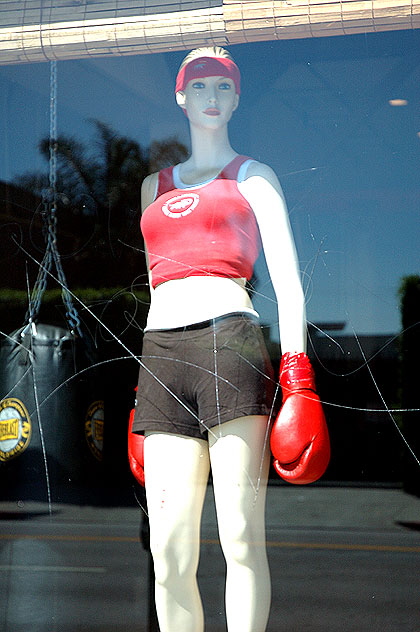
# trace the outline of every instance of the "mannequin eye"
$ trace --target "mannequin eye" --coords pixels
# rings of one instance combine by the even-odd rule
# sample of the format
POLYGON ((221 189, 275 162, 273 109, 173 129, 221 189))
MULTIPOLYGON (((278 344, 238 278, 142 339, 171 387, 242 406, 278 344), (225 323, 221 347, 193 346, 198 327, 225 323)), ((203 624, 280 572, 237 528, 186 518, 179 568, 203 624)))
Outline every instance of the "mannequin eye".
POLYGON ((204 83, 201 81, 195 81, 192 85, 193 88, 196 89, 200 89, 204 88, 204 83))
POLYGON ((230 90, 232 87, 231 83, 227 82, 221 82, 218 86, 220 90, 230 90))

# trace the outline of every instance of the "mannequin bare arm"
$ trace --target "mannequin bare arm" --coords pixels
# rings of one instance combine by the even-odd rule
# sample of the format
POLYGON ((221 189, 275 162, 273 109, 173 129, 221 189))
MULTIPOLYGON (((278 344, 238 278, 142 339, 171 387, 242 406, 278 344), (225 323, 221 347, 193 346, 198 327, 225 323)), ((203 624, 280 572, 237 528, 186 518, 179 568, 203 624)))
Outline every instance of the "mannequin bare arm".
POLYGON ((248 168, 245 180, 238 185, 240 191, 248 201, 253 209, 258 223, 264 252, 269 272, 277 300, 278 306, 280 337, 282 353, 291 352, 306 352, 306 320, 305 303, 296 251, 285 200, 279 181, 270 167, 253 161, 248 168))
MULTIPOLYGON (((144 179, 142 184, 141 191, 141 213, 153 202, 156 196, 158 184, 158 172, 149 175, 144 179)), ((147 249, 144 244, 146 261, 148 271, 149 283, 149 288, 151 294, 153 290, 151 279, 151 275, 149 263, 149 259, 147 249)))
POLYGON ((141 211, 143 212, 147 206, 149 206, 154 200, 156 196, 157 191, 158 179, 158 172, 149 175, 144 179, 142 184, 141 191, 141 211))

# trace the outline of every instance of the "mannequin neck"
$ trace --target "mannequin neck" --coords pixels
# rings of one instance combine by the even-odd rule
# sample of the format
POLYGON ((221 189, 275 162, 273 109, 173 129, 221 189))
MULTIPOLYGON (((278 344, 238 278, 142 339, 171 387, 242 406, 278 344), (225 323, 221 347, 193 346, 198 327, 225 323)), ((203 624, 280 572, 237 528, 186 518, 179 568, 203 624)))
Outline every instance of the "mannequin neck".
POLYGON ((228 135, 227 127, 215 130, 210 130, 196 129, 191 127, 191 146, 192 150, 191 155, 187 162, 189 168, 199 171, 210 171, 214 169, 218 170, 235 157, 236 153, 231 146, 228 135))

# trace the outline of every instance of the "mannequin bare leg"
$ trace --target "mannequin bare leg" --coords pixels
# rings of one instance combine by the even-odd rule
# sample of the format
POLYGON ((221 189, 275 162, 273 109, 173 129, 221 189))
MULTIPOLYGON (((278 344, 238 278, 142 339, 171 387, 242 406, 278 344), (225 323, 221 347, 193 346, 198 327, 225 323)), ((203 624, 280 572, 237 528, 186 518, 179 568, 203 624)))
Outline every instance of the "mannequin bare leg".
POLYGON ((214 434, 209 433, 210 456, 220 539, 227 566, 226 593, 226 613, 229 632, 264 632, 266 628, 271 598, 271 587, 265 542, 265 502, 269 463, 269 452, 267 448, 267 418, 263 416, 250 416, 230 421, 212 429, 214 434))
POLYGON ((201 517, 211 460, 214 490, 220 539, 227 566, 226 595, 226 612, 229 632, 262 632, 266 629, 271 597, 271 589, 265 542, 265 501, 269 462, 269 453, 267 447, 267 418, 263 416, 248 416, 225 423, 209 431, 209 443, 203 440, 163 433, 146 433, 145 456, 146 489, 151 530, 151 549, 154 561, 156 584, 156 605, 161 632, 200 632, 204 631, 203 612, 196 577, 199 558, 201 517), (177 468, 167 468, 172 461, 177 468))
POLYGON ((196 578, 199 557, 201 516, 209 473, 208 441, 166 433, 146 433, 145 446, 145 463, 146 489, 151 535, 150 545, 154 562, 156 607, 161 632, 200 632, 204 631, 203 611, 196 578))

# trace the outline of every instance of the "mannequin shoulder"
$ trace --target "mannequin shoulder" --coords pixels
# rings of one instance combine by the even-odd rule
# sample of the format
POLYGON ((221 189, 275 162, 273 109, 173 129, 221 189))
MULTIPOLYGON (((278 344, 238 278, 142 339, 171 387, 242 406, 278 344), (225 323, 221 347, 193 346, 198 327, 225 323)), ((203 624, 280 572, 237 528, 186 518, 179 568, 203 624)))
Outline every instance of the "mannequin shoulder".
POLYGON ((159 172, 154 173, 150 174, 143 180, 141 188, 141 205, 142 211, 153 202, 156 196, 157 188, 158 184, 158 180, 159 172))
POLYGON ((243 182, 247 183, 246 187, 252 186, 255 181, 251 179, 254 177, 258 177, 258 182, 262 183, 260 179, 262 179, 274 188, 278 194, 284 197, 282 189, 279 181, 277 176, 271 167, 263 163, 253 160, 249 165, 246 172, 245 177, 243 182))

